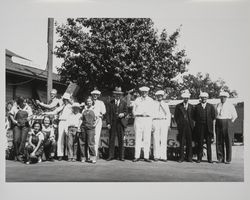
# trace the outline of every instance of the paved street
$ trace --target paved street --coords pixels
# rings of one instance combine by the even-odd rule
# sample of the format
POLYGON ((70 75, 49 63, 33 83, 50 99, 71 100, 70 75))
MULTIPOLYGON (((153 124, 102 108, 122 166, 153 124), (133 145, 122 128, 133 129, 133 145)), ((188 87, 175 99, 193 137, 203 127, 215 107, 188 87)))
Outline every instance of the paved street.
MULTIPOLYGON (((53 163, 49 162, 43 162, 38 164, 26 165, 18 162, 6 160, 6 182, 99 182, 160 182, 240 182, 244 181, 244 157, 243 152, 244 146, 233 146, 233 160, 230 165, 214 163, 215 164, 210 164, 204 161, 198 164, 196 163, 186 163, 188 162, 179 163, 172 161, 168 161, 167 163, 159 162, 147 163, 143 161, 133 163, 130 159, 123 162, 115 160, 109 162, 104 160, 100 160, 95 164, 86 163, 61 161, 62 162, 57 161, 53 163)), ((214 151, 213 153, 213 160, 216 160, 214 151)))

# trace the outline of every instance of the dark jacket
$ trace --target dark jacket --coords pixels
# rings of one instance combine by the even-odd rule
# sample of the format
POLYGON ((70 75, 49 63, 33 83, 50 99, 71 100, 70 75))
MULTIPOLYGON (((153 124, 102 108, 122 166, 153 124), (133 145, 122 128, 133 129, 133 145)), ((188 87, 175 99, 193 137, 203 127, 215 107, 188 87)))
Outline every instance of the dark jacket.
POLYGON ((177 104, 175 108, 174 118, 177 124, 177 127, 179 130, 185 128, 188 123, 191 129, 192 131, 194 127, 193 114, 193 107, 192 105, 188 103, 188 105, 187 112, 184 107, 183 102, 178 104, 177 104))
MULTIPOLYGON (((213 105, 208 103, 207 103, 205 108, 206 114, 206 123, 208 127, 208 130, 212 135, 213 131, 213 120, 215 120, 215 109, 213 105)), ((196 105, 194 111, 194 117, 195 123, 200 124, 198 123, 202 123, 202 112, 203 108, 201 103, 200 103, 196 105)))
POLYGON ((116 106, 115 101, 116 100, 112 100, 108 106, 107 110, 106 121, 107 119, 107 124, 110 124, 111 126, 115 123, 121 123, 125 128, 127 125, 127 119, 125 117, 127 115, 128 111, 127 103, 123 100, 121 99, 118 107, 116 106), (124 113, 124 117, 123 118, 118 118, 118 116, 120 113, 124 113))

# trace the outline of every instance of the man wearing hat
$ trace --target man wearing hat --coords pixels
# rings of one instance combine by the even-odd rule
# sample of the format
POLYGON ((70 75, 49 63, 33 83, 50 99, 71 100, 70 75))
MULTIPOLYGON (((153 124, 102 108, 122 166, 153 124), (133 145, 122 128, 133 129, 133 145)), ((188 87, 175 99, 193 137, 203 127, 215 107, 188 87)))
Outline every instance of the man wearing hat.
POLYGON ((102 123, 103 115, 107 114, 106 113, 106 108, 104 102, 100 100, 98 100, 98 96, 99 97, 101 93, 100 91, 95 89, 91 93, 93 100, 94 107, 94 111, 95 113, 97 118, 95 130, 95 150, 97 158, 98 156, 98 152, 100 136, 102 127, 102 123))
POLYGON ((143 146, 144 150, 144 161, 148 162, 152 162, 149 159, 150 148, 151 140, 152 120, 153 114, 154 116, 153 106, 154 102, 153 99, 148 96, 149 88, 144 86, 144 87, 139 88, 141 95, 141 96, 136 99, 133 106, 133 114, 135 118, 134 122, 135 136, 135 158, 132 162, 136 162, 140 160, 140 155, 141 149, 143 146))
POLYGON ((51 99, 48 104, 43 103, 38 100, 36 100, 36 103, 42 107, 48 110, 48 111, 52 111, 56 109, 56 108, 60 106, 61 102, 60 101, 56 96, 57 96, 57 91, 56 89, 52 89, 50 93, 51 97, 51 99))
POLYGON ((170 124, 171 119, 171 115, 168 104, 163 101, 163 99, 165 92, 162 90, 160 90, 155 93, 155 95, 157 99, 155 102, 154 106, 155 114, 153 120, 153 144, 154 160, 156 161, 160 160, 166 162, 167 160, 167 145, 168 131, 170 124))
POLYGON ((203 92, 200 93, 201 102, 195 106, 194 113, 195 127, 195 131, 197 146, 197 163, 200 163, 202 159, 203 151, 203 146, 204 140, 205 138, 207 149, 207 158, 209 163, 214 163, 212 162, 212 158, 211 143, 213 142, 214 136, 214 127, 215 113, 215 109, 213 105, 208 103, 207 104, 208 94, 209 93, 203 92))
POLYGON ((229 96, 228 92, 221 91, 219 95, 220 99, 220 103, 216 105, 216 142, 217 158, 219 163, 225 162, 226 164, 230 164, 232 155, 232 136, 230 133, 229 129, 229 125, 235 121, 237 117, 237 113, 235 107, 226 100, 229 96), (225 152, 226 150, 226 154, 225 156, 225 152))
POLYGON ((68 116, 72 113, 71 100, 70 96, 71 97, 69 93, 64 93, 63 97, 62 95, 63 103, 60 107, 57 108, 53 111, 45 113, 45 114, 50 115, 50 114, 57 115, 58 113, 59 117, 58 132, 57 151, 57 156, 59 161, 61 161, 64 154, 64 144, 65 134, 67 130, 68 126, 67 120, 68 116))
POLYGON ((125 117, 126 117, 128 111, 127 110, 127 103, 122 99, 123 93, 120 87, 116 87, 114 91, 113 90, 114 99, 110 102, 109 107, 107 114, 107 126, 110 130, 109 145, 109 158, 106 160, 109 161, 114 159, 115 147, 115 139, 117 135, 118 140, 118 144, 119 160, 124 161, 124 131, 127 125, 127 121, 125 117))
POLYGON ((192 155, 193 157, 192 150, 192 132, 194 127, 193 114, 193 106, 188 102, 191 95, 190 94, 188 90, 187 90, 183 92, 181 96, 183 100, 184 101, 176 105, 175 109, 174 118, 177 124, 177 128, 179 133, 180 149, 180 157, 178 161, 179 162, 183 162, 184 160, 184 147, 186 142, 186 154, 187 160, 188 162, 192 162, 192 155))

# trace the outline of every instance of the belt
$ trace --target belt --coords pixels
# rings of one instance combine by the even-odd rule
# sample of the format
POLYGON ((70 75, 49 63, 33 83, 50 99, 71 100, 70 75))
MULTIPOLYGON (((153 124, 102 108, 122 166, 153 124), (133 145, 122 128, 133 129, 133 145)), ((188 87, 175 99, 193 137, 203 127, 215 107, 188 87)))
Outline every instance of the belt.
POLYGON ((216 118, 216 120, 231 120, 228 118, 216 118))
POLYGON ((153 120, 166 120, 168 118, 153 118, 153 120))
POLYGON ((135 117, 151 117, 148 115, 135 115, 135 117))
POLYGON ((79 128, 76 126, 71 125, 69 126, 67 127, 69 128, 79 128))

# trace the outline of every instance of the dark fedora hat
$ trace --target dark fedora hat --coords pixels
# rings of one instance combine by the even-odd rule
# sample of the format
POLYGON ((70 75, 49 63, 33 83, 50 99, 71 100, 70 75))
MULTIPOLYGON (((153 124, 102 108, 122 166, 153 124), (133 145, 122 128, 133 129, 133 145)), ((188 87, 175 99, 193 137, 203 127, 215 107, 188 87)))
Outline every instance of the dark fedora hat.
POLYGON ((115 91, 114 89, 113 94, 123 94, 121 87, 115 87, 115 91))

